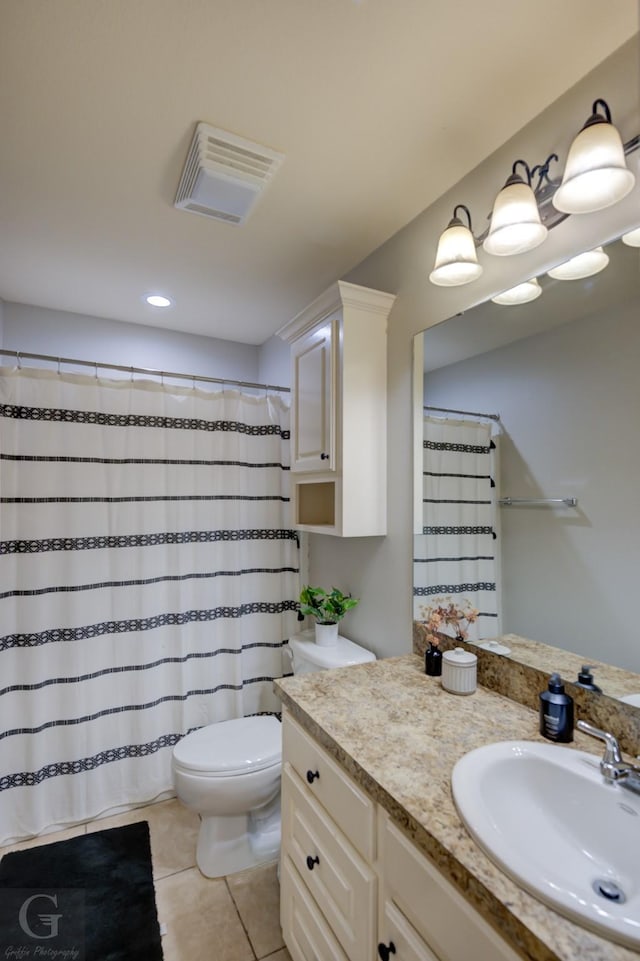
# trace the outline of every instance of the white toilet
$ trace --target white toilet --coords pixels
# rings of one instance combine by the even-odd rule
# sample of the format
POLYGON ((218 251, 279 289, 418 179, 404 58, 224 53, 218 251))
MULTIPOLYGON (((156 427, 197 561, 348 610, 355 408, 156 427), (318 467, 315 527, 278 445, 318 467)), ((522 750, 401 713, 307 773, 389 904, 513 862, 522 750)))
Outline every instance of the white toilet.
MULTIPOLYGON (((197 844, 196 861, 201 872, 209 878, 222 877, 275 859, 279 856, 280 836, 281 723, 274 717, 265 715, 229 720, 205 726, 185 736, 175 746, 172 759, 173 778, 177 796, 181 802, 201 816, 201 825, 197 844)), ((289 650, 294 673, 310 672, 375 660, 375 655, 345 638, 339 637, 336 646, 322 648, 314 643, 314 631, 305 631, 289 639, 289 650)))

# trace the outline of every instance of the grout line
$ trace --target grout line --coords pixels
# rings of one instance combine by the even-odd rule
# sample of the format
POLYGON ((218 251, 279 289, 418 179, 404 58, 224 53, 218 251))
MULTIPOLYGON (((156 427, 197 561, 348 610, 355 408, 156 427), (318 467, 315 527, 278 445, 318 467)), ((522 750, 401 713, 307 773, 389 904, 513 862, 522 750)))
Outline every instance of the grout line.
POLYGON ((243 920, 239 909, 233 896, 231 888, 228 882, 228 876, 224 876, 224 880, 225 884, 235 910, 252 952, 254 961, 258 961, 257 955, 252 942, 247 928, 243 920))
POLYGON ((160 882, 172 877, 176 876, 191 870, 197 869, 197 866, 194 864, 178 869, 167 874, 163 874, 162 876, 154 876, 154 882, 160 882))

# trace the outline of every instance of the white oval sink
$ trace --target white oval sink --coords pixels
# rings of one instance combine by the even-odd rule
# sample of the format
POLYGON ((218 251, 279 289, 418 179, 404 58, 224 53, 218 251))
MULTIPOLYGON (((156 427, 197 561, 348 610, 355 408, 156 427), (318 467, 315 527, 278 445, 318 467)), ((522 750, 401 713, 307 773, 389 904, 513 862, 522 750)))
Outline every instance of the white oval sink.
POLYGON ((640 694, 635 693, 633 694, 627 695, 619 698, 622 702, 638 707, 640 706, 640 694))
POLYGON ((609 939, 636 949, 640 947, 640 797, 617 785, 607 785, 599 771, 599 757, 566 747, 523 741, 510 741, 488 745, 467 753, 453 768, 452 789, 456 806, 468 831, 492 860, 523 887, 564 915, 609 939), (620 890, 625 902, 610 900, 620 890))

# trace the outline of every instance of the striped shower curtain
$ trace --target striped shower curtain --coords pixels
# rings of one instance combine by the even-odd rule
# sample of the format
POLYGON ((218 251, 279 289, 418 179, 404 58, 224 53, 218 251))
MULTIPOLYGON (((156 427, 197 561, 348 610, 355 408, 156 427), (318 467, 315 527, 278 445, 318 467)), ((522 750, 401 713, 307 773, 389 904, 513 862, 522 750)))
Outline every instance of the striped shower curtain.
POLYGON ((496 446, 490 423, 432 417, 424 417, 423 442, 423 531, 414 537, 414 620, 423 620, 421 606, 437 605, 439 598, 449 597, 457 607, 464 600, 480 612, 478 620, 469 626, 469 640, 476 640, 495 636, 500 631, 497 583, 497 527, 496 446))
POLYGON ((279 397, 164 387, 161 383, 110 380, 45 371, 3 369, 0 378, 0 843, 93 816, 118 806, 148 801, 172 790, 170 762, 173 745, 188 731, 210 722, 279 709, 271 679, 282 675, 282 647, 296 627, 296 605, 299 589, 299 538, 288 526, 288 407, 279 397))

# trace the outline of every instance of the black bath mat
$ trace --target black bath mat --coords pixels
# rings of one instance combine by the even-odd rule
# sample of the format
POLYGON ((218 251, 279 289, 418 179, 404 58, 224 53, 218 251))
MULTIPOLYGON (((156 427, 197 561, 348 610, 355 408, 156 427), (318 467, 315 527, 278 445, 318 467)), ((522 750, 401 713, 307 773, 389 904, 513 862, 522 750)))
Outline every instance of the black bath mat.
POLYGON ((148 821, 141 822, 6 854, 0 862, 0 956, 4 958, 9 947, 16 950, 11 956, 22 960, 54 958, 76 961, 163 961, 153 883, 148 821))

